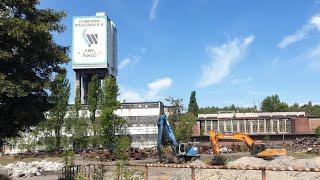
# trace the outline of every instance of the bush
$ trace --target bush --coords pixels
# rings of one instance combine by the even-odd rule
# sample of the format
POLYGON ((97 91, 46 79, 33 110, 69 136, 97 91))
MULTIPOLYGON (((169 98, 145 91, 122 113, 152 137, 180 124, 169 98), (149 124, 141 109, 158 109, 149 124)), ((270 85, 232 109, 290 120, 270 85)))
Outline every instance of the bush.
POLYGON ((319 139, 320 137, 320 126, 318 126, 315 130, 316 135, 319 139))
POLYGON ((118 136, 115 141, 115 154, 116 158, 121 159, 126 159, 128 158, 128 154, 127 150, 129 149, 131 143, 129 137, 127 136, 118 136))

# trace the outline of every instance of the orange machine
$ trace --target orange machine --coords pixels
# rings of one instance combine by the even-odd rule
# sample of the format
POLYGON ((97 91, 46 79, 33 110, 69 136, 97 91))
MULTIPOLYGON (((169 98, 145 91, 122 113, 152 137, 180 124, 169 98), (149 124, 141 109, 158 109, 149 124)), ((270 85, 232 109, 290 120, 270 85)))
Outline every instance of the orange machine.
POLYGON ((269 159, 278 156, 286 155, 287 154, 287 150, 283 148, 268 148, 266 144, 260 143, 256 143, 251 137, 246 134, 240 133, 230 133, 232 134, 224 133, 217 133, 211 129, 210 134, 210 139, 212 146, 214 155, 218 157, 221 157, 220 153, 219 140, 227 140, 225 139, 232 140, 236 140, 244 142, 247 144, 251 151, 251 155, 255 156, 256 157, 269 159))

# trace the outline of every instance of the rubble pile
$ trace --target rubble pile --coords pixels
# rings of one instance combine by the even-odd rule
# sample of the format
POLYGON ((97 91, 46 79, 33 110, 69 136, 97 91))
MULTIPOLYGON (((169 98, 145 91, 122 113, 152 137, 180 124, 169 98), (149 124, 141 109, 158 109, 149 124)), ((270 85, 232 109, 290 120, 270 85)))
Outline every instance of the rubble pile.
POLYGON ((114 155, 111 151, 105 150, 93 150, 95 151, 91 150, 93 151, 85 151, 81 153, 81 156, 83 159, 96 160, 108 161, 112 161, 116 160, 115 156, 114 155))
POLYGON ((301 138, 296 138, 291 145, 291 149, 294 151, 302 151, 309 152, 313 153, 320 154, 320 138, 312 137, 303 137, 301 138))
MULTIPOLYGON (((92 150, 90 151, 85 151, 81 153, 81 157, 84 159, 93 160, 112 161, 116 160, 115 154, 111 151, 105 150, 92 150)), ((157 156, 157 152, 155 148, 148 148, 144 149, 134 148, 130 148, 128 152, 129 156, 129 158, 136 160, 143 160, 147 158, 156 158, 157 156)))
POLYGON ((35 161, 28 163, 24 162, 20 162, 9 164, 0 168, 5 170, 7 175, 17 177, 26 177, 39 176, 44 172, 48 172, 59 171, 62 169, 63 165, 63 164, 59 162, 55 162, 44 160, 42 161, 35 161))
POLYGON ((129 153, 129 157, 135 160, 142 160, 148 158, 156 158, 157 156, 157 152, 155 148, 140 149, 138 148, 130 148, 129 153))
POLYGON ((289 156, 281 156, 269 161, 271 160, 264 160, 260 158, 252 157, 242 157, 234 161, 228 163, 228 166, 233 166, 252 167, 257 167, 284 168, 320 168, 320 157, 318 157, 311 159, 297 159, 293 157, 289 156))
POLYGON ((212 146, 210 145, 202 144, 200 145, 199 146, 199 153, 202 154, 212 154, 212 146))

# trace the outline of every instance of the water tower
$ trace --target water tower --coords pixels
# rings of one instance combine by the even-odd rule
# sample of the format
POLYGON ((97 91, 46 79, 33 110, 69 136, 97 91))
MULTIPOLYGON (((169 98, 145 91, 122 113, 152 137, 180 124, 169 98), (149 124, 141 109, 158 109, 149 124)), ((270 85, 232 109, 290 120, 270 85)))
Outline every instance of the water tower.
POLYGON ((110 76, 116 77, 118 72, 117 65, 117 30, 114 23, 103 13, 96 13, 96 16, 81 16, 73 17, 73 27, 72 50, 72 66, 75 73, 75 91, 78 86, 80 89, 81 104, 87 104, 88 85, 91 79, 94 74, 98 75, 99 79, 102 81, 105 77, 110 76))

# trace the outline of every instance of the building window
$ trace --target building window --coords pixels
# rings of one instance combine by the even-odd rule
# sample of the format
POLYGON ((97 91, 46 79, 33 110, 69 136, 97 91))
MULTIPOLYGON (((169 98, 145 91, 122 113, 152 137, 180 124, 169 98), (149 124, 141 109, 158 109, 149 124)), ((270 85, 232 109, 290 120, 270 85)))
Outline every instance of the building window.
POLYGON ((292 124, 292 120, 291 119, 287 119, 286 122, 286 132, 291 133, 293 133, 292 124))
POLYGON ((219 124, 219 130, 220 132, 224 132, 225 131, 224 126, 224 122, 226 121, 221 121, 220 119, 219 124))
POLYGON ((206 130, 207 128, 207 132, 208 134, 210 130, 211 132, 211 120, 207 120, 206 123, 206 127, 207 125, 206 130))
POLYGON ((217 132, 218 130, 218 121, 214 120, 212 121, 213 129, 213 130, 217 132))
POLYGON ((279 131, 281 132, 285 132, 285 119, 280 119, 279 122, 279 131))
POLYGON ((251 133, 257 133, 258 131, 258 120, 252 120, 252 124, 253 132, 251 133))
POLYGON ((227 132, 231 132, 232 127, 231 126, 231 120, 227 120, 225 121, 226 125, 226 130, 227 132))
POLYGON ((238 132, 237 126, 238 127, 237 125, 239 120, 232 120, 233 129, 231 130, 234 132, 238 132))
POLYGON ((271 125, 270 121, 272 121, 270 119, 266 119, 266 132, 269 133, 271 132, 271 125))
POLYGON ((245 123, 244 125, 245 120, 240 120, 239 122, 240 132, 245 133, 245 123))
POLYGON ((260 119, 258 120, 259 122, 259 131, 260 133, 264 133, 264 126, 265 128, 264 124, 264 120, 260 119))
POLYGON ((273 124, 273 131, 274 133, 278 133, 278 129, 277 126, 278 128, 278 123, 277 119, 274 119, 272 120, 273 124))
POLYGON ((251 120, 245 120, 246 122, 246 131, 247 133, 251 133, 251 120))

